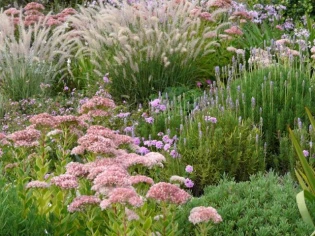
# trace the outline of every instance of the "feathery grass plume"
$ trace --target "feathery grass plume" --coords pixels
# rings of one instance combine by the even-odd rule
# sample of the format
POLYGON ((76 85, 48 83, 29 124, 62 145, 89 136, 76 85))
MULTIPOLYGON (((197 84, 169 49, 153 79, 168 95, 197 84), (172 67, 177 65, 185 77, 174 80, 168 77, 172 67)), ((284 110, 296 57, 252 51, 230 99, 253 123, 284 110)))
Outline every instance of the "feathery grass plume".
MULTIPOLYGON (((80 13, 68 18, 75 29, 74 33, 79 34, 82 40, 78 44, 79 49, 78 53, 84 52, 89 54, 95 67, 95 73, 101 76, 108 72, 111 78, 110 92, 116 100, 127 99, 133 103, 140 102, 146 102, 150 94, 163 90, 167 87, 181 84, 194 85, 196 78, 202 73, 198 67, 199 61, 214 51, 217 44, 215 40, 200 36, 206 35, 210 32, 215 32, 219 23, 213 23, 201 18, 198 14, 191 14, 198 4, 188 1, 164 1, 148 2, 141 0, 133 4, 123 2, 119 8, 108 5, 97 8, 81 8, 80 13), (84 41, 89 46, 83 46, 84 41)), ((216 16, 217 12, 212 12, 211 16, 216 16)), ((227 10, 218 9, 221 13, 227 10)))
POLYGON ((52 28, 46 26, 47 21, 49 16, 43 16, 31 25, 26 26, 22 18, 22 14, 20 14, 18 23, 14 24, 15 21, 13 16, 9 16, 0 11, 0 74, 1 78, 0 85, 0 91, 3 98, 6 99, 19 100, 37 95, 41 93, 40 83, 48 84, 52 83, 55 75, 61 74, 64 69, 66 59, 70 57, 70 47, 67 46, 68 43, 64 41, 65 27, 51 29, 52 28))

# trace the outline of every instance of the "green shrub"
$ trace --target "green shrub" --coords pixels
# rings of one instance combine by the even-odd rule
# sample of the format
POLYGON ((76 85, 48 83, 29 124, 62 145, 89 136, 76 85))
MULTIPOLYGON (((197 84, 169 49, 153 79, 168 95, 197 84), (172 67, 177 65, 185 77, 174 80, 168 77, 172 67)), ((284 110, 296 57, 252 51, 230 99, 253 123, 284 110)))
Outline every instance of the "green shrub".
POLYGON ((229 110, 223 111, 216 109, 208 109, 203 112, 198 113, 192 116, 191 119, 185 121, 184 129, 182 133, 177 147, 181 157, 181 161, 182 166, 191 165, 195 168, 193 179, 195 183, 193 190, 194 194, 199 195, 204 187, 209 184, 218 183, 223 174, 225 173, 239 181, 248 179, 250 175, 254 174, 258 171, 262 171, 265 167, 264 158, 264 153, 260 130, 256 127, 252 125, 252 121, 248 119, 241 121, 229 110), (205 117, 210 115, 217 118, 217 123, 213 123, 205 121, 205 117))
POLYGON ((264 142, 266 142, 268 155, 266 162, 268 168, 272 168, 285 174, 290 168, 290 163, 287 159, 281 160, 276 157, 280 152, 279 147, 280 138, 287 129, 288 124, 292 127, 299 116, 302 120, 305 117, 304 106, 310 107, 315 102, 313 94, 314 90, 312 79, 306 68, 296 69, 294 65, 288 66, 282 66, 277 64, 266 68, 262 68, 249 72, 245 72, 242 78, 234 80, 230 83, 227 90, 225 99, 231 99, 234 104, 238 104, 235 108, 237 114, 245 118, 251 118, 256 123, 261 122, 264 142))
MULTIPOLYGON (((149 106, 149 115, 154 117, 154 124, 149 124, 142 119, 137 118, 139 124, 135 126, 136 130, 136 135, 140 137, 144 137, 148 139, 150 135, 152 139, 156 139, 158 136, 157 134, 160 132, 167 133, 168 129, 171 136, 178 135, 179 128, 184 121, 184 117, 188 115, 194 108, 195 103, 198 97, 202 96, 203 92, 201 89, 191 89, 187 87, 169 87, 165 89, 165 93, 162 93, 159 97, 162 104, 166 105, 166 112, 156 112, 149 106)), ((151 95, 152 100, 157 99, 156 96, 151 95)))
POLYGON ((22 236, 41 235, 50 235, 44 232, 52 233, 53 236, 53 228, 48 222, 45 217, 37 214, 37 209, 36 202, 32 201, 27 195, 23 196, 25 191, 24 186, 21 188, 17 187, 12 184, 6 183, 1 177, 0 182, 0 223, 0 236, 17 236, 24 235, 22 236), (23 194, 21 195, 20 191, 23 191, 23 194), (22 195, 24 199, 20 198, 22 195))
POLYGON ((200 198, 195 198, 181 209, 178 209, 177 213, 181 217, 179 221, 179 227, 184 229, 183 235, 193 235, 193 224, 187 224, 188 214, 192 208, 198 206, 211 206, 217 209, 218 213, 222 216, 223 222, 211 228, 209 235, 260 235, 310 235, 312 228, 302 221, 295 200, 295 194, 299 191, 289 175, 280 177, 272 172, 263 175, 261 173, 250 177, 250 181, 237 183, 226 178, 220 181, 219 186, 208 186, 205 190, 205 194, 200 198))

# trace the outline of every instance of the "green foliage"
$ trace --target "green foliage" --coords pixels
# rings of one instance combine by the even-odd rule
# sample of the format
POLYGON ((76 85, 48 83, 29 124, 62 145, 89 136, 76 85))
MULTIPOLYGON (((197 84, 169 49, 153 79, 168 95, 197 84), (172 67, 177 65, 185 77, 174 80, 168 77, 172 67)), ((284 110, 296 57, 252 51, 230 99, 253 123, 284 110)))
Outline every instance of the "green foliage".
POLYGON ((193 224, 187 224, 188 215, 192 208, 198 206, 211 206, 217 209, 218 213, 222 216, 223 222, 213 226, 210 230, 209 235, 289 235, 309 235, 313 229, 300 219, 299 214, 294 198, 295 194, 298 192, 291 177, 287 175, 280 177, 272 172, 265 174, 260 173, 251 177, 250 181, 237 183, 226 178, 220 181, 219 186, 208 186, 205 190, 205 194, 200 198, 196 198, 177 211, 178 215, 180 216, 179 227, 184 229, 183 235, 192 235, 193 229, 193 224))
MULTIPOLYGON (((314 227, 314 221, 312 218, 306 205, 306 199, 310 201, 313 205, 315 201, 315 171, 308 162, 296 137, 291 129, 289 129, 290 137, 294 146, 296 152, 300 163, 302 168, 297 168, 295 171, 297 177, 300 185, 302 188, 304 190, 297 194, 296 199, 297 197, 297 203, 301 214, 304 221, 314 227)), ((306 112, 311 123, 312 127, 315 127, 315 121, 310 111, 306 107, 306 112)))
MULTIPOLYGON (((170 136, 177 135, 181 124, 183 125, 184 121, 184 116, 188 115, 194 108, 195 103, 198 97, 202 96, 203 92, 201 89, 192 89, 185 87, 177 86, 179 87, 167 87, 160 97, 161 103, 166 105, 166 111, 157 113, 152 109, 149 108, 148 114, 154 118, 154 124, 149 124, 142 119, 138 119, 138 125, 134 128, 136 128, 136 135, 140 137, 144 137, 148 139, 150 135, 153 139, 157 138, 157 134, 160 132, 167 133, 167 130, 170 130, 170 136)), ((156 99, 156 95, 151 95, 152 100, 156 99)))
POLYGON ((166 67, 161 61, 160 56, 149 60, 145 60, 146 55, 140 53, 131 60, 139 62, 139 72, 134 72, 130 66, 129 61, 121 65, 113 65, 107 70, 111 76, 112 80, 110 88, 110 92, 116 101, 128 100, 131 103, 140 103, 144 104, 148 103, 148 98, 152 93, 156 93, 163 90, 167 87, 174 86, 193 86, 195 83, 194 79, 196 74, 198 73, 195 65, 191 61, 186 64, 180 64, 179 62, 184 60, 186 56, 182 56, 175 53, 172 55, 168 55, 168 59, 171 64, 166 67))
POLYGON ((239 122, 238 118, 230 110, 222 111, 214 109, 210 109, 205 112, 196 113, 191 119, 187 120, 178 144, 178 151, 181 155, 181 162, 182 166, 191 165, 195 168, 193 179, 195 183, 193 190, 194 194, 199 195, 204 187, 209 184, 218 183, 222 175, 225 173, 239 181, 248 179, 250 175, 254 174, 258 171, 262 171, 265 167, 263 146, 261 140, 261 134, 259 128, 253 127, 250 118, 239 122), (210 114, 218 119, 215 124, 205 120, 205 116, 210 114))
POLYGON ((314 2, 311 0, 278 0, 279 4, 286 6, 285 17, 293 18, 294 20, 298 20, 303 16, 306 14, 311 15, 309 16, 314 17, 315 11, 314 2))
POLYGON ((283 33, 283 32, 275 27, 276 25, 269 22, 264 21, 259 25, 250 21, 249 21, 242 26, 243 35, 237 42, 240 46, 240 48, 249 49, 252 47, 264 48, 265 44, 270 45, 271 41, 271 40, 275 40, 280 39, 283 33))
MULTIPOLYGON (((267 152, 273 154, 279 154, 279 144, 281 136, 286 130, 288 125, 293 126, 296 119, 305 117, 304 110, 304 106, 311 106, 314 102, 314 96, 311 95, 314 92, 313 83, 309 73, 302 68, 296 70, 293 64, 291 69, 287 66, 274 65, 267 68, 261 68, 250 72, 246 72, 241 79, 236 79, 229 84, 230 88, 226 90, 226 97, 234 102, 238 101, 239 106, 236 107, 237 114, 245 118, 251 118, 256 123, 261 123, 264 141, 267 146, 267 152)), ((267 168, 272 168, 283 173, 289 171, 290 164, 288 160, 280 160, 275 156, 270 155, 267 159, 267 168)))
MULTIPOLYGON (((9 69, 4 69, 1 74, 2 76, 0 84, 0 92, 2 96, 5 100, 9 100, 18 101, 23 99, 30 98, 37 96, 42 95, 44 92, 40 85, 44 85, 51 84, 54 71, 52 67, 48 64, 42 63, 36 63, 25 60, 14 61, 14 66, 9 69)), ((46 90, 46 96, 50 90, 46 90)))
POLYGON ((49 232, 53 236, 53 229, 52 225, 48 222, 44 216, 38 215, 37 208, 37 203, 24 193, 26 202, 18 196, 21 194, 19 188, 10 183, 5 182, 5 181, 1 176, 0 183, 0 223, 0 236, 9 236, 45 235, 45 232, 49 232))

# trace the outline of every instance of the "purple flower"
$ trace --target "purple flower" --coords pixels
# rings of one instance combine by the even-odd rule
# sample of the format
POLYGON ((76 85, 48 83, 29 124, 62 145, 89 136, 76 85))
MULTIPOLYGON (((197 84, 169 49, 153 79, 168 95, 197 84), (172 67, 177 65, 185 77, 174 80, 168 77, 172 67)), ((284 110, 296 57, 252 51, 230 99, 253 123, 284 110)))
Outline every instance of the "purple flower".
POLYGON ((129 126, 125 128, 124 131, 124 132, 129 133, 127 132, 132 132, 133 131, 133 127, 131 126, 129 126))
POLYGON ((217 123, 217 118, 209 116, 205 116, 205 121, 208 121, 212 123, 217 123))
POLYGON ((144 155, 150 152, 149 149, 148 149, 145 147, 140 147, 137 151, 139 154, 144 155))
POLYGON ((161 101, 159 100, 161 99, 156 99, 152 101, 151 100, 150 105, 155 108, 159 106, 161 101))
POLYGON ((152 124, 154 122, 154 118, 152 117, 147 117, 149 118, 145 118, 145 121, 150 124, 152 124))
POLYGON ((130 114, 130 112, 125 112, 127 113, 120 113, 116 116, 119 118, 125 118, 129 116, 130 114))
POLYGON ((162 103, 159 107, 160 111, 165 111, 166 110, 166 106, 163 104, 162 103))
POLYGON ((186 172, 188 173, 192 173, 193 171, 193 166, 189 165, 187 165, 185 169, 186 172))
POLYGON ((185 181, 185 186, 188 188, 192 188, 194 186, 194 182, 188 178, 186 178, 185 181))
POLYGON ((200 88, 202 84, 202 83, 198 81, 196 84, 198 88, 200 88))
POLYGON ((170 154, 173 158, 177 158, 181 156, 179 154, 176 150, 172 150, 170 153, 170 154))
POLYGON ((160 149, 164 147, 162 146, 164 146, 162 141, 157 141, 155 145, 157 149, 160 149))
POLYGON ((309 151, 305 150, 303 150, 303 155, 306 157, 310 156, 309 155, 309 151))
POLYGON ((133 142, 135 145, 139 145, 140 143, 141 142, 139 137, 135 137, 134 139, 133 137, 133 142))
POLYGON ((109 83, 110 81, 108 77, 108 73, 106 74, 105 75, 103 78, 104 83, 109 83))
POLYGON ((170 149, 171 145, 170 147, 170 144, 165 144, 163 149, 166 151, 169 149, 170 149))

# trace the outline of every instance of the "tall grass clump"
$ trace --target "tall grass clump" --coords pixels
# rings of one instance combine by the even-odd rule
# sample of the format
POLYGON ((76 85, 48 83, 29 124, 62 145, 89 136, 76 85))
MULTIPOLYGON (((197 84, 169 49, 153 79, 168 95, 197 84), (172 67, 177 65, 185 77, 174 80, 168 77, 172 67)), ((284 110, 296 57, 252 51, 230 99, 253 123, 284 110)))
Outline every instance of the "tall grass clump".
POLYGON ((202 75, 202 71, 198 67, 198 63, 213 51, 218 44, 216 40, 209 36, 216 37, 218 27, 222 27, 228 23, 221 24, 221 13, 227 10, 221 9, 211 12, 212 20, 217 22, 211 22, 199 16, 210 9, 196 9, 197 5, 188 1, 160 1, 154 2, 139 1, 133 4, 124 3, 119 7, 114 7, 110 5, 106 5, 100 8, 81 8, 80 14, 69 19, 83 39, 81 43, 88 45, 80 49, 90 55, 95 66, 95 73, 101 76, 108 72, 111 79, 110 92, 118 101, 127 100, 133 103, 146 103, 150 95, 162 91, 167 87, 182 85, 195 86, 196 79, 202 75))
POLYGON ((35 96, 41 94, 41 85, 45 87, 53 85, 55 76, 62 74, 67 68, 67 60, 70 56, 70 47, 66 46, 67 42, 64 41, 65 28, 58 27, 52 28, 47 25, 48 17, 43 17, 37 22, 31 25, 26 25, 22 19, 22 15, 20 11, 20 16, 14 18, 3 13, 0 14, 0 73, 1 77, 0 84, 0 92, 2 97, 7 100, 11 99, 15 101, 35 96))

